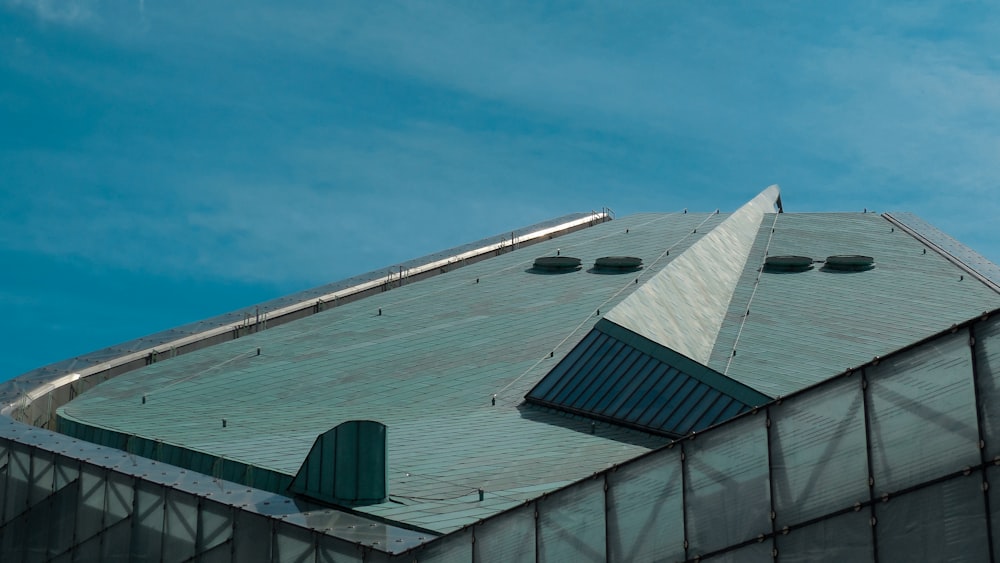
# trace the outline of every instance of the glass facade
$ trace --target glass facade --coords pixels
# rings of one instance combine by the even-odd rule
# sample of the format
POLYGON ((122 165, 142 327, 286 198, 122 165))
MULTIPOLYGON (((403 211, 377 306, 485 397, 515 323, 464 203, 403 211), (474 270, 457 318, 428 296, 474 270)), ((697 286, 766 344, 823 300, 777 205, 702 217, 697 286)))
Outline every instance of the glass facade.
POLYGON ((45 430, 0 431, 0 554, 4 561, 423 561, 646 561, 698 559, 709 561, 991 561, 997 556, 1000 502, 996 488, 987 485, 1000 474, 1000 418, 995 399, 1000 368, 1000 317, 985 317, 751 412, 730 422, 602 472, 442 538, 394 537, 384 529, 349 540, 331 534, 346 527, 332 515, 320 522, 293 507, 285 512, 259 509, 266 503, 253 491, 230 484, 195 482, 209 477, 190 474, 169 476, 155 463, 122 452, 70 440, 50 445, 39 442, 45 430))

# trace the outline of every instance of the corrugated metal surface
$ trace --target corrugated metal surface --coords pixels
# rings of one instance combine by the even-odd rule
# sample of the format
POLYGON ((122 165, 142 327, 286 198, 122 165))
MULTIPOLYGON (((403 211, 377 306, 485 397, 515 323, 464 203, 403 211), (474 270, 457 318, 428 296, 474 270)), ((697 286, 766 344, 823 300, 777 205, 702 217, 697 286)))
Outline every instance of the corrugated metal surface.
POLYGON ((916 236, 921 237, 971 270, 993 284, 995 290, 1000 284, 1000 266, 991 262, 985 257, 943 232, 913 213, 901 212, 894 212, 886 215, 891 221, 897 221, 906 228, 912 230, 916 236))
POLYGON ((608 319, 618 324, 697 361, 707 363, 731 298, 764 214, 774 210, 779 194, 778 186, 771 186, 731 215, 728 219, 699 241, 608 314, 608 319))
POLYGON ((943 326, 960 322, 1000 306, 1000 296, 936 253, 925 250, 925 246, 875 213, 797 214, 787 213, 765 217, 733 298, 708 366, 771 396, 785 395, 936 333, 943 326), (861 272, 831 272, 817 263, 813 269, 798 273, 758 272, 766 255, 805 255, 821 261, 830 255, 857 254, 875 257, 875 269, 861 272))
POLYGON ((603 319, 526 397, 531 402, 589 417, 677 437, 702 430, 769 401, 767 397, 732 381, 727 381, 719 374, 656 343, 603 319))
POLYGON ((291 484, 288 490, 316 500, 351 506, 383 503, 388 500, 387 438, 385 425, 374 421, 360 421, 356 420, 342 423, 318 437, 291 484))
POLYGON ((606 312, 726 216, 678 213, 637 215, 602 224, 332 309, 284 325, 152 365, 108 382, 69 403, 60 413, 69 420, 134 436, 134 441, 177 445, 204 454, 291 476, 295 474, 318 435, 346 419, 374 419, 388 426, 391 502, 360 510, 439 531, 452 530, 663 443, 664 439, 609 425, 600 425, 592 436, 589 423, 558 413, 520 408, 524 394, 568 352, 606 312), (643 258, 646 268, 638 272, 611 276, 589 271, 596 257, 627 254, 643 258), (535 257, 557 253, 582 258, 584 269, 567 274, 543 275, 529 272, 535 257), (477 489, 485 489, 485 501, 478 501, 477 489))

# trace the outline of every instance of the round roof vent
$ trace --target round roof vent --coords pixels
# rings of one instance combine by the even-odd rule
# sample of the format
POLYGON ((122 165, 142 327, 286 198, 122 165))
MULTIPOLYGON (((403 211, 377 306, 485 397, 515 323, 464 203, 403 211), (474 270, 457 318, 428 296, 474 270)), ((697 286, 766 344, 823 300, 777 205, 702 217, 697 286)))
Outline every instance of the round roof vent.
POLYGON ((534 270, 546 272, 556 272, 560 273, 574 271, 580 268, 582 261, 578 258, 566 256, 547 256, 536 258, 533 265, 534 270))
POLYGON ((806 271, 812 268, 813 260, 811 257, 792 255, 783 255, 779 256, 770 256, 766 258, 764 266, 765 271, 774 272, 799 272, 806 271))
POLYGON ((595 269, 607 272, 630 272, 642 268, 643 262, 641 258, 629 256, 607 256, 598 258, 595 262, 595 269))
POLYGON ((825 264, 826 269, 841 271, 864 271, 874 268, 874 261, 873 257, 860 255, 835 255, 827 257, 825 264))

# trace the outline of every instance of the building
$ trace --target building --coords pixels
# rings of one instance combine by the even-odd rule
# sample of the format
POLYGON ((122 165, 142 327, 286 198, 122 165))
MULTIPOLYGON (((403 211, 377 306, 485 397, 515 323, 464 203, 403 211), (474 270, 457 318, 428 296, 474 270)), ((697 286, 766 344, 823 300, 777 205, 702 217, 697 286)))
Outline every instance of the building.
POLYGON ((0 551, 4 560, 75 561, 638 561, 993 560, 1000 545, 997 491, 987 485, 1000 469, 1000 402, 1000 269, 913 215, 902 213, 785 213, 774 185, 732 213, 654 213, 612 218, 609 211, 569 216, 356 278, 30 372, 2 388, 0 431, 0 551))

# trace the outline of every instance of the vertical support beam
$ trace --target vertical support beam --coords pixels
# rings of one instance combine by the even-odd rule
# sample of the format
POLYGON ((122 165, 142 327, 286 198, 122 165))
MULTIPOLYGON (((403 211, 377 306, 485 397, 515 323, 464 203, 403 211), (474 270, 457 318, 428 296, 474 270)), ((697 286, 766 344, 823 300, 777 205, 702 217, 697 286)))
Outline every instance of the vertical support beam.
POLYGON ((871 403, 868 390, 869 382, 866 369, 862 369, 862 374, 860 379, 862 387, 863 405, 865 417, 865 433, 867 464, 869 479, 869 495, 873 557, 873 562, 878 563, 878 542, 876 508, 875 506, 876 502, 874 484, 875 484, 872 457, 871 436, 872 432, 871 423, 871 403))
POLYGON ((688 470, 688 466, 686 460, 686 454, 683 442, 679 442, 681 452, 680 456, 681 464, 681 493, 683 536, 684 537, 683 544, 685 560, 690 559, 689 547, 690 543, 688 533, 689 528, 688 523, 687 488, 687 484, 689 479, 688 470))
POLYGON ((969 325, 969 346, 972 362, 972 373, 977 422, 983 489, 983 495, 985 511, 985 521, 987 528, 987 539, 991 562, 994 561, 994 544, 989 489, 989 482, 987 470, 989 463, 986 452, 986 439, 984 425, 983 401, 981 393, 979 366, 977 359, 977 342, 975 328, 977 324, 969 325))
POLYGON ((775 501, 774 462, 773 464, 774 457, 773 444, 775 440, 772 434, 774 431, 770 411, 770 407, 765 407, 765 421, 767 446, 768 468, 769 499, 770 509, 769 517, 771 522, 772 559, 776 560, 778 554, 777 547, 776 512, 775 501))

